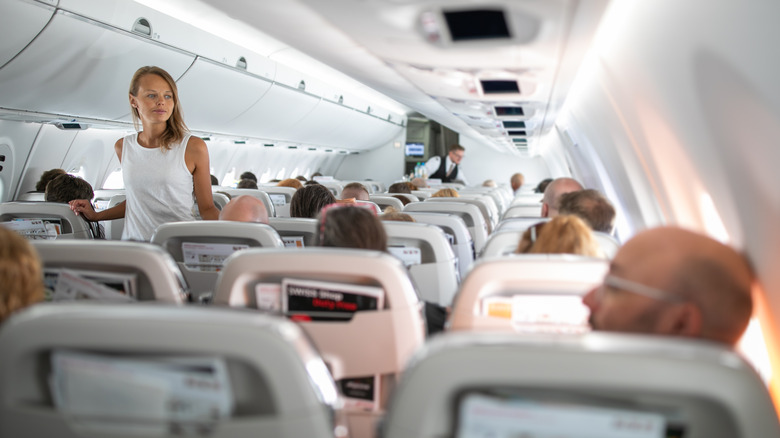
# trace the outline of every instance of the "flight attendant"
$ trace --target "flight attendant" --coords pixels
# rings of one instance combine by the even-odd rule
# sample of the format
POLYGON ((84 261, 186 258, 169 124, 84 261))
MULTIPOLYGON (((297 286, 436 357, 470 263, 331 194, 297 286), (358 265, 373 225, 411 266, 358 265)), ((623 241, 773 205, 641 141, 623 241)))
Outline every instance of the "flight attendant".
POLYGON ((463 158, 465 153, 465 148, 457 143, 450 146, 448 154, 443 157, 435 156, 428 160, 425 165, 426 170, 428 174, 428 178, 435 178, 439 179, 443 182, 449 182, 459 180, 467 184, 465 177, 459 168, 459 164, 463 158))
POLYGON ((126 201, 106 210, 95 212, 89 200, 75 200, 70 203, 71 209, 89 220, 98 221, 125 218, 123 240, 150 241, 157 226, 169 222, 194 220, 193 207, 196 201, 201 218, 209 220, 217 220, 219 213, 213 202, 211 187, 209 157, 207 147, 203 140, 189 133, 183 120, 175 81, 166 71, 158 67, 146 66, 135 72, 131 81, 129 92, 129 101, 136 131, 142 125, 142 130, 118 140, 115 144, 115 150, 122 167, 126 201))

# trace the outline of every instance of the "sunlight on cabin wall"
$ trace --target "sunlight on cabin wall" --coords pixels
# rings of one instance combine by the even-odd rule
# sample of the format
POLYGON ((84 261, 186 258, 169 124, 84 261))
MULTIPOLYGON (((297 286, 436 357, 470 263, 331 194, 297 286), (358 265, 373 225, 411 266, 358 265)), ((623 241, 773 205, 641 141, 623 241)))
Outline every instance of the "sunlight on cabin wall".
POLYGON ((123 175, 121 167, 111 172, 104 183, 102 189, 124 189, 123 175))
POLYGON ((704 228, 709 235, 714 238, 727 245, 731 240, 730 236, 719 214, 711 197, 708 193, 701 193, 699 206, 700 208, 704 228))

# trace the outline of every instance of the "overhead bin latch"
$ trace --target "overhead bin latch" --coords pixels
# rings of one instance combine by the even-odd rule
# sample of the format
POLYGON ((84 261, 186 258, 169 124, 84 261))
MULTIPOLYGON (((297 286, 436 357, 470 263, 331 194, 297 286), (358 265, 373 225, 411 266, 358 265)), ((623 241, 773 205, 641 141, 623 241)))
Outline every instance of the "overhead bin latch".
POLYGON ((151 38, 152 34, 152 30, 150 22, 146 19, 140 16, 134 23, 132 28, 132 32, 141 35, 151 38))

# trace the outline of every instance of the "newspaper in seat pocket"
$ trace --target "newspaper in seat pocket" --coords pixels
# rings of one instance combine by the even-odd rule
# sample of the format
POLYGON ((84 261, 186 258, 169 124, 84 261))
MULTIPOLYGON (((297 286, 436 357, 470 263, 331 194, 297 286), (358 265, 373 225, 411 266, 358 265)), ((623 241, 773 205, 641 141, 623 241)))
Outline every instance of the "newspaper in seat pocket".
POLYGON ((52 372, 49 382, 55 406, 65 415, 73 419, 79 428, 95 432, 120 434, 127 433, 146 435, 166 435, 172 428, 183 429, 208 425, 231 415, 234 401, 225 362, 221 357, 161 357, 153 359, 96 355, 59 350, 55 350, 52 355, 52 372))
POLYGON ((384 305, 384 291, 381 287, 320 281, 283 278, 282 283, 282 311, 293 319, 300 320, 350 320, 355 312, 365 310, 375 310, 382 309, 384 305))
POLYGON ((186 267, 193 270, 204 271, 220 271, 223 265, 225 259, 237 251, 249 248, 247 244, 230 244, 202 243, 182 242, 182 248, 183 260, 186 267))
POLYGON ((10 221, 2 222, 2 225, 15 231, 26 238, 32 240, 51 239, 55 239, 62 233, 62 221, 58 218, 16 218, 10 221))
MULTIPOLYGON (((64 301, 82 299, 93 299, 105 301, 134 301, 136 297, 135 284, 135 274, 116 273, 72 270, 65 268, 57 270, 56 282, 53 287, 52 301, 64 301)), ((45 281, 52 281, 52 270, 46 270, 44 274, 45 281)))
POLYGON ((342 400, 346 409, 372 411, 379 407, 379 395, 380 379, 378 375, 364 377, 346 378, 338 381, 339 387, 343 396, 342 400))
POLYGON ((304 240, 303 236, 281 236, 283 242, 285 247, 300 248, 304 248, 304 240))
POLYGON ((415 247, 397 246, 388 246, 388 251, 393 255, 398 258, 403 262, 405 267, 421 264, 422 257, 422 253, 420 248, 415 247))

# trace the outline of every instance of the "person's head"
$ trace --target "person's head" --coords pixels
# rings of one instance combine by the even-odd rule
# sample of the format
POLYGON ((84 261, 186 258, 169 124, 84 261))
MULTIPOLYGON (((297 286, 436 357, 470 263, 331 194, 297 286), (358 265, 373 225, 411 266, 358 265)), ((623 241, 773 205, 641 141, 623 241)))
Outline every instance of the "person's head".
POLYGON ((31 244, 15 232, 0 225, 0 323, 6 319, 14 312, 44 299, 44 290, 42 268, 37 254, 31 244))
POLYGON ((391 207, 388 207, 383 214, 379 216, 380 220, 385 221, 415 222, 416 221, 411 215, 404 213, 398 211, 391 207))
POLYGON ((578 217, 569 215, 560 215, 546 222, 540 222, 530 227, 522 234, 516 253, 549 254, 571 254, 595 257, 601 257, 602 253, 599 245, 587 224, 578 217))
POLYGON ((400 200, 405 207, 408 203, 412 202, 410 199, 405 196, 399 194, 395 194, 390 196, 400 200))
POLYGON ((296 189, 296 190, 301 188, 303 187, 303 183, 299 180, 295 178, 287 178, 277 183, 277 186, 282 187, 291 187, 296 189))
POLYGON ((511 176, 510 180, 510 184, 512 188, 513 191, 517 191, 524 183, 525 179, 523 174, 521 173, 516 173, 511 176))
POLYGON ((212 174, 211 176, 210 174, 211 184, 213 186, 217 186, 219 185, 219 181, 217 177, 212 174))
POLYGON ((582 302, 591 309, 590 324, 594 330, 599 330, 679 336, 706 339, 734 345, 745 331, 752 313, 751 289, 754 278, 749 262, 737 251, 706 236, 674 227, 661 227, 642 232, 624 244, 618 251, 602 284, 588 293, 582 302))
POLYGON ((460 163, 463 158, 465 154, 465 148, 458 144, 452 144, 449 148, 448 155, 451 161, 456 164, 460 164, 460 163))
POLYGON ((420 188, 427 188, 428 186, 427 182, 424 178, 418 177, 414 177, 411 182, 415 187, 420 188))
POLYGON ((319 172, 316 172, 312 174, 311 178, 314 179, 316 177, 324 176, 323 175, 323 174, 319 172))
POLYGON ((304 186, 313 185, 322 185, 319 182, 312 179, 313 180, 306 181, 304 184, 304 186))
POLYGON ((49 202, 68 203, 73 200, 82 199, 91 200, 94 196, 94 192, 92 187, 88 182, 81 178, 67 174, 61 174, 48 183, 45 192, 45 200, 49 202))
POLYGON ((558 211, 559 201, 562 194, 584 189, 578 181, 571 178, 564 177, 553 180, 545 189, 542 204, 541 217, 553 217, 559 214, 558 211))
POLYGON ((249 195, 241 195, 230 200, 222 209, 219 216, 219 220, 246 222, 250 222, 268 224, 269 222, 267 209, 261 200, 249 195))
POLYGON ((153 124, 165 122, 166 127, 161 137, 163 146, 167 149, 184 138, 187 128, 183 120, 176 83, 169 73, 157 66, 146 66, 138 69, 132 77, 129 89, 129 98, 134 126, 136 130, 140 130, 139 123, 147 122, 153 124))
POLYGON ((257 184, 258 180, 255 174, 249 171, 245 171, 247 172, 243 172, 238 179, 242 180, 246 179, 254 181, 257 184))
POLYGON ((552 178, 548 178, 539 182, 535 189, 534 190, 535 193, 541 193, 543 194, 545 192, 546 188, 553 180, 552 178))
POLYGON ((430 196, 433 197, 459 197, 459 193, 455 189, 451 188, 442 188, 430 196))
POLYGON ((497 187, 497 185, 495 181, 491 179, 490 179, 483 181, 482 186, 485 187, 497 187))
POLYGON ((243 178, 245 179, 241 179, 237 185, 237 188, 242 189, 257 189, 258 187, 257 182, 251 179, 243 178))
POLYGON ((583 219, 593 230, 607 233, 611 233, 613 228, 616 213, 614 208, 610 202, 599 192, 593 189, 587 189, 566 193, 561 196, 559 201, 558 210, 561 215, 568 214, 577 216, 583 219))
POLYGON ((65 169, 55 168, 43 172, 41 175, 39 180, 36 184, 35 190, 38 192, 45 192, 47 184, 55 178, 60 175, 66 174, 65 169))
POLYGON ((411 194, 411 190, 409 186, 404 182, 399 182, 391 184, 388 188, 388 193, 402 193, 411 194))
POLYGON ((296 191, 291 200, 290 209, 290 217, 312 218, 316 217, 324 206, 335 203, 336 199, 329 189, 320 184, 310 184, 296 191))
POLYGON ((299 175, 294 178, 301 182, 306 182, 307 180, 307 178, 306 177, 302 175, 299 175))
POLYGON ((370 201, 370 195, 367 189, 363 184, 357 182, 353 182, 344 186, 341 193, 341 199, 345 199, 352 198, 359 201, 370 201))
POLYGON ((381 222, 372 210, 352 204, 343 205, 337 204, 323 209, 319 216, 320 231, 315 239, 315 246, 365 249, 387 251, 387 235, 381 222))

